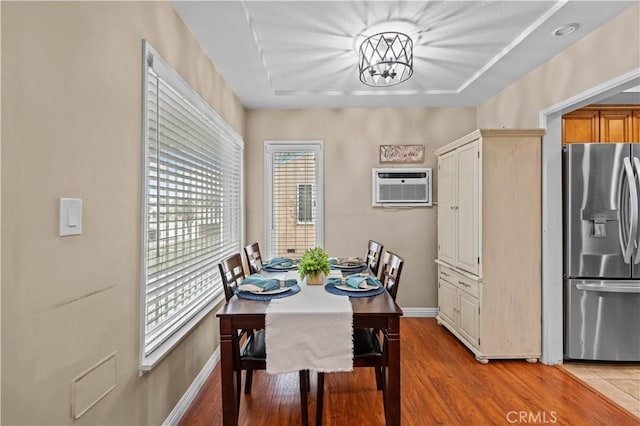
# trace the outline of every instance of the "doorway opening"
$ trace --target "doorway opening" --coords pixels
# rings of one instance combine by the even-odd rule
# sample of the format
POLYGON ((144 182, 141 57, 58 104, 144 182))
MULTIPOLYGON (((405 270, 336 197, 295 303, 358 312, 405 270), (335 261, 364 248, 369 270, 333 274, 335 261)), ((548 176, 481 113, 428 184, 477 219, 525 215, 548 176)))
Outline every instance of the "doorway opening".
POLYGON ((542 174, 543 178, 542 257, 542 352, 541 361, 547 365, 561 364, 563 359, 563 258, 562 187, 562 115, 589 104, 598 102, 640 84, 640 69, 635 69, 539 112, 540 128, 547 129, 543 139, 542 174))

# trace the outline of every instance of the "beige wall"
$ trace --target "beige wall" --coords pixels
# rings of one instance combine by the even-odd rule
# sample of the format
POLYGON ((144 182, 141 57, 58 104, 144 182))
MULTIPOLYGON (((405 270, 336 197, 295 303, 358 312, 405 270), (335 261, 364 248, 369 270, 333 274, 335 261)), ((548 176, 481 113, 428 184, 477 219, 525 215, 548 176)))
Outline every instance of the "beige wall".
POLYGON ((244 127, 244 110, 168 2, 71 2, 14 3, 3 1, 2 6, 2 256, 2 425, 69 424, 90 425, 161 424, 218 345, 217 321, 213 313, 151 372, 143 377, 138 376, 139 326, 141 118, 141 39, 145 39, 240 132, 244 127), (114 350, 117 354, 117 387, 76 422, 72 421, 70 405, 71 380, 114 350), (83 235, 58 237, 58 198, 75 196, 84 200, 83 235))
POLYGON ((368 239, 373 239, 383 243, 387 249, 395 252, 406 259, 398 301, 402 307, 437 307, 436 269, 433 262, 436 257, 436 207, 406 209, 371 208, 371 168, 379 167, 378 152, 380 144, 425 144, 426 159, 423 165, 405 165, 411 167, 433 167, 435 176, 436 160, 433 154, 435 149, 475 129, 475 108, 457 108, 425 109, 415 108, 410 109, 348 109, 295 111, 291 110, 250 110, 246 115, 245 147, 246 193, 246 240, 264 242, 264 206, 263 185, 253 184, 264 180, 264 140, 324 140, 324 246, 331 256, 365 256, 368 239))
POLYGON ((532 71, 478 107, 478 128, 538 128, 540 111, 640 67, 640 49, 638 45, 640 38, 640 4, 630 8, 598 29, 532 71))

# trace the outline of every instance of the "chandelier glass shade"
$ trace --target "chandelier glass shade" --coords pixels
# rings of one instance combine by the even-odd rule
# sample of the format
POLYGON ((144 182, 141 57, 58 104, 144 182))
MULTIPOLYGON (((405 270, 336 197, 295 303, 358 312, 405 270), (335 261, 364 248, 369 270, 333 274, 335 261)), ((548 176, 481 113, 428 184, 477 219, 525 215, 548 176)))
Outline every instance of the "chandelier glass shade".
POLYGON ((405 34, 397 32, 383 32, 366 38, 362 43, 359 49, 359 73, 360 81, 366 85, 378 87, 393 86, 409 79, 413 73, 413 43, 411 38, 405 34))

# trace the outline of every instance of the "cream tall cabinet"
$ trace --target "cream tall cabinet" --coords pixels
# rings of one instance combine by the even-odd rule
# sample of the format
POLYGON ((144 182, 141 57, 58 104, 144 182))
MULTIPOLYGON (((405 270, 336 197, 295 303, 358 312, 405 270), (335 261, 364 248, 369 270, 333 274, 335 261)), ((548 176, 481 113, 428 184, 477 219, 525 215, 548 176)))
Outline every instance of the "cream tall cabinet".
POLYGON ((438 251, 439 259, 475 274, 479 273, 479 245, 478 222, 479 207, 478 190, 479 176, 478 172, 479 160, 478 141, 474 141, 438 156, 438 251))
POLYGON ((533 362, 540 358, 541 348, 541 146, 542 130, 477 130, 437 150, 438 162, 438 312, 437 321, 446 327, 484 363, 493 358, 524 358, 533 362))

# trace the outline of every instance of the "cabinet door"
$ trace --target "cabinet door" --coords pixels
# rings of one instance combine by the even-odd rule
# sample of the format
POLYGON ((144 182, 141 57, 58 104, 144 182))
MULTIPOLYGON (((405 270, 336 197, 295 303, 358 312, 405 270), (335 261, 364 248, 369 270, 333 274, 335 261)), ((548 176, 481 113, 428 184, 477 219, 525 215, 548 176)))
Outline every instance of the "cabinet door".
POLYGON ((562 140, 563 144, 570 143, 578 143, 599 142, 599 114, 598 110, 579 110, 563 115, 562 120, 562 140))
POLYGON ((438 208, 437 212, 438 224, 438 258, 455 266, 456 249, 455 245, 457 237, 456 236, 457 211, 455 210, 457 203, 456 191, 457 183, 456 167, 457 167, 456 153, 454 151, 441 155, 438 159, 438 208))
POLYGON ((620 142, 631 142, 632 113, 631 110, 608 110, 604 109, 600 111, 600 141, 613 143, 620 142))
POLYGON ((459 291, 458 296, 459 309, 458 328, 459 333, 474 347, 479 347, 478 337, 479 331, 479 300, 465 292, 459 291))
POLYGON ((479 260, 479 225, 478 221, 479 213, 479 174, 478 141, 460 147, 457 151, 458 160, 457 167, 458 172, 457 211, 458 220, 457 227, 457 266, 474 274, 478 274, 479 260))
POLYGON ((640 109, 637 109, 632 111, 632 120, 631 133, 632 131, 631 140, 629 141, 636 143, 640 143, 640 109))
POLYGON ((440 279, 439 282, 439 291, 438 295, 439 303, 439 316, 444 321, 455 327, 456 323, 457 299, 457 288, 447 281, 440 279))

